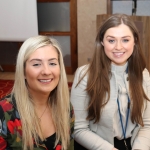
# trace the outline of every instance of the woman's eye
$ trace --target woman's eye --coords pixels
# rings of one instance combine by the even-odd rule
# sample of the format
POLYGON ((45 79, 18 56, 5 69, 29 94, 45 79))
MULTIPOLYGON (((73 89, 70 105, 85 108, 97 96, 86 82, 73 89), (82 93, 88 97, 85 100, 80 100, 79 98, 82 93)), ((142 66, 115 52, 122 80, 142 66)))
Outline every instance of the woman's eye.
POLYGON ((58 64, 55 63, 50 63, 50 65, 54 66, 58 64))
POLYGON ((116 41, 114 40, 109 40, 109 43, 114 43, 116 41))
POLYGON ((126 39, 123 39, 123 42, 128 42, 130 40, 126 39))
POLYGON ((41 64, 35 63, 37 64, 33 64, 33 66, 39 66, 41 64))

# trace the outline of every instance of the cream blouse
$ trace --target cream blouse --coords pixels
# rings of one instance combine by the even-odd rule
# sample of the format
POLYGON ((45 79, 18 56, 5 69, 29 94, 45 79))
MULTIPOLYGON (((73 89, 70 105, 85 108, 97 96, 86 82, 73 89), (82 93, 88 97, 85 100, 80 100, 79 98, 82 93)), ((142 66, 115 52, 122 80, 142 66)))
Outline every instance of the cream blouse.
MULTIPOLYGON (((120 110, 122 118, 124 130, 125 130, 125 126, 127 117, 128 98, 127 87, 126 89, 124 75, 126 73, 126 69, 128 64, 127 62, 126 64, 122 66, 118 66, 114 64, 111 65, 111 69, 116 77, 117 84, 118 88, 118 98, 120 106, 120 110)), ((116 107, 114 116, 113 120, 113 124, 114 136, 115 137, 120 140, 123 139, 124 139, 124 137, 121 124, 119 113, 117 101, 117 98, 116 101, 116 107)), ((126 132, 126 138, 130 137, 132 136, 132 132, 136 126, 136 124, 133 124, 131 121, 131 109, 130 111, 128 121, 126 132)))

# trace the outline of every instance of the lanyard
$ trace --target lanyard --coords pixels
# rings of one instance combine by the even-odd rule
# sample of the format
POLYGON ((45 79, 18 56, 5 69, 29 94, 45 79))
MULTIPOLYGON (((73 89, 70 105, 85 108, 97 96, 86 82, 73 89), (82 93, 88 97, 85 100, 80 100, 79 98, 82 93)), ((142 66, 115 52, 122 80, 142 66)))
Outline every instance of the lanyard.
POLYGON ((128 95, 128 104, 127 115, 125 127, 124 129, 123 124, 121 113, 120 110, 120 106, 118 98, 117 97, 117 101, 119 113, 121 124, 122 129, 124 137, 124 143, 126 147, 127 150, 128 150, 128 148, 125 140, 126 138, 126 131, 128 123, 129 114, 130 110, 130 100, 128 95))

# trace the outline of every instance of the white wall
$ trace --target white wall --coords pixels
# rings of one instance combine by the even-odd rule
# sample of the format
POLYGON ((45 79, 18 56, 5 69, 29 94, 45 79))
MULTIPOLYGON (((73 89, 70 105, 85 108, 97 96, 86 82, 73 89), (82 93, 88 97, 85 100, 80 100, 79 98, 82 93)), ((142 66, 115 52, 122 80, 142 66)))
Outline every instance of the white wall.
POLYGON ((28 38, 32 36, 38 35, 38 31, 37 14, 37 5, 36 0, 0 0, 0 41, 23 41, 28 38))

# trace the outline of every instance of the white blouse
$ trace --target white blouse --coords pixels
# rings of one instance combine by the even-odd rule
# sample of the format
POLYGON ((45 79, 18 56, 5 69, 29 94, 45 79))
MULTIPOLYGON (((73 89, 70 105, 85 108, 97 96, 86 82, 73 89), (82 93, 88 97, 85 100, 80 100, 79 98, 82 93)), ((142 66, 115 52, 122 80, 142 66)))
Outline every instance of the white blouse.
MULTIPOLYGON (((115 74, 118 87, 118 98, 120 106, 120 110, 122 118, 123 126, 123 127, 125 131, 125 127, 127 116, 128 99, 127 90, 125 84, 125 80, 123 75, 126 73, 126 69, 128 64, 127 62, 126 64, 122 66, 118 66, 114 64, 111 65, 111 69, 114 73, 115 74)), ((117 101, 117 98, 116 100, 116 107, 114 116, 113 121, 114 137, 115 137, 120 140, 123 139, 124 139, 124 137, 121 124, 119 113, 117 101)), ((136 124, 133 124, 131 121, 131 111, 130 109, 128 120, 126 132, 126 138, 128 138, 132 136, 132 133, 134 129, 136 126, 136 124)))

